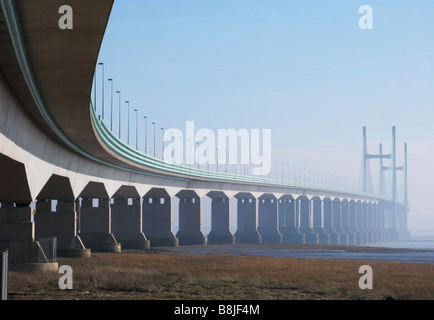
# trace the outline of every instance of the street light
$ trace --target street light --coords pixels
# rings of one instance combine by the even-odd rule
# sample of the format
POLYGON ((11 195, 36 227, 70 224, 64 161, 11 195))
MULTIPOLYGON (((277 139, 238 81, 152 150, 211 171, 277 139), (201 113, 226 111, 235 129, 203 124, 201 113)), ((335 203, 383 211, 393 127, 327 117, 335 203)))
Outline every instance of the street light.
POLYGON ((147 116, 142 117, 145 119, 145 154, 147 154, 147 116))
POLYGON ((154 137, 153 141, 154 139, 153 148, 153 153, 154 157, 156 157, 155 148, 155 122, 152 122, 153 128, 153 133, 154 137))
POLYGON ((108 79, 108 80, 111 84, 111 109, 110 126, 112 132, 113 130, 113 79, 108 79))
POLYGON ((219 168, 218 157, 218 148, 216 148, 216 168, 217 170, 215 171, 219 172, 219 168))
POLYGON ((125 101, 125 102, 128 106, 127 112, 128 111, 127 117, 128 115, 127 130, 127 144, 129 145, 130 124, 130 113, 129 109, 130 111, 129 103, 130 103, 129 101, 125 101))
POLYGON ((162 157, 162 160, 164 160, 164 128, 161 128, 162 132, 162 149, 161 153, 162 157))
POLYGON ((136 150, 138 150, 138 109, 134 109, 134 112, 136 112, 136 150))
POLYGON ((117 94, 119 94, 119 120, 118 118, 119 124, 119 140, 121 137, 121 91, 116 91, 117 94))
POLYGON ((100 66, 102 66, 102 117, 104 120, 104 63, 99 63, 100 66))
POLYGON ((97 71, 95 67, 94 78, 94 102, 93 100, 94 108, 94 109, 96 113, 96 108, 97 92, 97 71))

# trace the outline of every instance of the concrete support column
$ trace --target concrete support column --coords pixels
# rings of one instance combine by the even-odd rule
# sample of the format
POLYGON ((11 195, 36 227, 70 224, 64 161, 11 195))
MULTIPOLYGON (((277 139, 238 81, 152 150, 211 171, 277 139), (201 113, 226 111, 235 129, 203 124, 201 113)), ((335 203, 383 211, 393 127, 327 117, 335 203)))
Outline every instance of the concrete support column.
POLYGON ((354 224, 355 224, 354 228, 353 228, 356 234, 356 245, 362 245, 363 243, 363 239, 361 227, 362 213, 362 203, 359 199, 359 201, 355 202, 355 220, 354 224))
POLYGON ((9 263, 9 270, 36 270, 40 271, 57 269, 57 262, 51 263, 40 263, 40 257, 43 257, 45 253, 41 245, 36 241, 35 234, 35 225, 32 221, 32 208, 26 203, 8 203, 2 202, 0 209, 0 243, 1 249, 9 249, 9 261, 23 261, 23 257, 26 262, 14 264, 9 263), (22 244, 22 240, 29 241, 30 245, 23 248, 22 244))
POLYGON ((318 238, 319 244, 330 244, 330 234, 326 232, 327 231, 323 228, 322 217, 322 212, 323 208, 321 199, 315 196, 312 200, 313 222, 313 227, 314 231, 318 234, 318 238))
POLYGON ((27 204, 22 204, 6 203, 2 202, 0 210, 0 239, 7 239, 11 238, 22 239, 28 239, 35 240, 35 226, 33 221, 32 223, 32 208, 27 204))
POLYGON ((333 224, 334 228, 339 235, 339 241, 340 245, 347 245, 348 243, 348 236, 347 234, 342 227, 342 203, 339 198, 338 200, 337 198, 333 200, 333 224))
POLYGON ((145 196, 143 200, 143 230, 147 238, 149 239, 151 247, 175 247, 179 245, 178 240, 172 231, 172 214, 171 197, 151 197, 145 196))
POLYGON ((237 204, 237 230, 235 234, 235 239, 236 243, 261 243, 261 236, 257 229, 256 214, 257 216, 257 202, 255 198, 248 198, 240 196, 237 196, 238 201, 237 204))
POLYGON ((77 218, 76 201, 58 200, 54 210, 52 208, 53 200, 49 199, 44 200, 38 200, 36 203, 36 210, 34 219, 35 223, 35 234, 36 238, 53 237, 57 237, 57 255, 65 257, 90 257, 90 250, 85 248, 81 238, 77 234, 77 218))
POLYGON ((352 200, 348 202, 348 214, 344 214, 344 225, 346 225, 347 226, 343 228, 347 230, 348 235, 348 244, 351 245, 356 245, 357 236, 356 235, 356 227, 355 223, 356 217, 356 204, 354 200, 352 200))
POLYGON ((211 196, 212 201, 211 204, 211 230, 208 236, 208 244, 232 244, 235 242, 235 238, 230 229, 230 202, 228 197, 219 197, 211 196))
POLYGON ((379 241, 379 234, 377 222, 377 211, 378 207, 377 203, 373 203, 372 212, 372 220, 371 224, 372 228, 372 237, 373 243, 378 243, 379 241))
POLYGON ((201 230, 201 202, 199 197, 195 196, 188 196, 186 197, 180 196, 179 207, 179 230, 176 236, 179 240, 179 245, 207 245, 207 239, 204 235, 201 230))
POLYGON ((111 208, 109 199, 105 199, 101 198, 97 199, 99 206, 93 207, 93 198, 86 198, 81 200, 81 206, 79 215, 80 221, 80 232, 79 234, 86 247, 95 251, 106 252, 121 252, 121 245, 116 239, 112 232, 111 225, 112 222, 111 217, 111 208))
POLYGON ((258 211, 258 230, 261 235, 262 239, 262 243, 282 243, 282 236, 278 229, 278 203, 277 199, 273 196, 271 197, 267 196, 265 197, 263 196, 259 198, 258 211))
POLYGON ((361 212, 361 217, 360 222, 361 222, 360 226, 361 234, 361 244, 364 245, 368 244, 368 239, 367 222, 367 218, 368 204, 364 201, 363 203, 362 201, 361 212))
POLYGON ((347 234, 347 245, 355 245, 356 240, 355 237, 356 237, 354 232, 353 231, 350 226, 350 210, 354 209, 354 207, 351 208, 351 204, 349 203, 347 199, 343 199, 341 207, 342 211, 342 227, 343 231, 347 234))
POLYGON ((112 232, 115 237, 122 245, 122 249, 132 249, 145 250, 149 249, 149 242, 142 230, 142 198, 131 198, 130 200, 127 198, 114 198, 111 205, 112 227, 112 232))
POLYGON ((367 239, 367 243, 369 244, 373 243, 373 230, 372 226, 373 214, 373 204, 370 202, 367 207, 366 223, 367 239))
POLYGON ((315 232, 311 226, 311 222, 310 207, 311 201, 306 197, 300 197, 297 201, 299 202, 300 218, 300 230, 304 235, 305 233, 305 242, 308 244, 318 244, 319 242, 319 237, 317 233, 315 233, 315 232))
POLYGON ((377 224, 379 232, 379 242, 383 242, 386 241, 386 234, 384 228, 384 208, 382 202, 379 202, 377 209, 377 224))
POLYGON ((338 233, 336 231, 334 227, 333 220, 333 209, 332 202, 330 198, 325 198, 323 201, 323 206, 324 224, 324 228, 326 231, 330 236, 330 244, 337 245, 341 244, 340 243, 340 237, 338 233))
POLYGON ((305 236, 299 229, 296 223, 296 210, 295 201, 292 196, 283 196, 279 201, 278 209, 279 211, 279 230, 282 235, 282 243, 299 244, 305 244, 305 236))

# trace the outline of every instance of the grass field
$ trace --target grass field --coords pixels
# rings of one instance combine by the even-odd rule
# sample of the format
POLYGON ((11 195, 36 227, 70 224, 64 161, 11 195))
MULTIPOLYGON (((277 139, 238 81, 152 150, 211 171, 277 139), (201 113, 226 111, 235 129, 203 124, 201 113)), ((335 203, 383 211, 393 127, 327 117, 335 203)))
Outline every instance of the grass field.
POLYGON ((70 265, 73 271, 73 290, 59 290, 58 282, 61 275, 56 273, 47 273, 43 274, 9 272, 9 300, 110 300, 141 300, 145 299, 174 300, 313 300, 321 299, 346 300, 376 300, 391 299, 412 300, 419 299, 430 300, 434 299, 434 266, 430 264, 421 264, 352 260, 283 258, 217 254, 196 255, 167 253, 163 251, 140 252, 118 253, 93 253, 90 259, 76 259, 58 258, 59 265, 70 265), (358 273, 359 267, 366 264, 373 268, 373 290, 361 290, 357 284, 362 275, 358 273))

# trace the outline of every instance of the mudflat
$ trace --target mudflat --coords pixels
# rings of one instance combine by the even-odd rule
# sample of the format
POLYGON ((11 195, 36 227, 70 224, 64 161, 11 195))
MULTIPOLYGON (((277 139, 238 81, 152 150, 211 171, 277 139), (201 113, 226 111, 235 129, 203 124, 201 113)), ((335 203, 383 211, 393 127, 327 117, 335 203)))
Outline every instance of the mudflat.
MULTIPOLYGON (((427 263, 417 263, 382 261, 366 259, 343 259, 279 257, 270 256, 239 254, 244 250, 240 247, 232 253, 225 252, 189 253, 187 248, 161 249, 144 252, 134 251, 118 253, 93 253, 91 258, 78 259, 58 258, 59 267, 63 265, 70 265, 73 271, 73 290, 63 290, 59 289, 59 280, 62 275, 57 273, 9 273, 9 300, 188 300, 382 300, 386 299, 413 300, 434 300, 434 265, 427 263), (362 290, 359 286, 359 280, 364 275, 358 272, 361 265, 368 265, 372 268, 373 278, 373 289, 362 290)), ((268 245, 272 248, 278 248, 288 250, 345 250, 340 246, 335 248, 315 246, 268 245)), ((393 249, 358 247, 344 249, 370 253, 384 253, 402 251, 401 249, 393 249)))

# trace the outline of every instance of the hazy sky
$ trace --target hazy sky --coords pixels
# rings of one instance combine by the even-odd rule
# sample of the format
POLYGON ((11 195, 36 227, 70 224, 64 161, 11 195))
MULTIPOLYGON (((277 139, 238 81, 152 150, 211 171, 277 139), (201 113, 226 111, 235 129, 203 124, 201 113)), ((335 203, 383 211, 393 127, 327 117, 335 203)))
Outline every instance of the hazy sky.
MULTIPOLYGON (((431 165, 434 160, 434 1, 369 0, 365 1, 343 0, 306 0, 302 1, 274 0, 184 0, 130 0, 115 2, 98 61, 105 63, 105 78, 114 78, 114 90, 121 90, 122 101, 129 100, 131 109, 137 108, 141 117, 148 116, 148 148, 152 148, 151 122, 156 121, 157 141, 161 141, 161 127, 185 130, 185 120, 195 121, 196 129, 255 128, 272 130, 272 161, 359 178, 361 163, 362 127, 367 126, 369 153, 378 152, 378 142, 384 143, 384 153, 390 152, 392 125, 397 127, 398 165, 402 165, 403 142, 408 142, 409 162, 409 201, 411 210, 408 223, 410 228, 434 228, 434 198, 431 194, 434 171, 431 165), (359 29, 361 5, 370 5, 373 10, 373 30, 359 29)), ((106 81, 106 107, 110 103, 109 85, 106 81)), ((144 133, 140 131, 139 146, 143 148, 144 133)), ((126 120, 126 106, 123 102, 123 116, 126 120)), ((115 94, 115 114, 119 108, 115 94)), ((97 77, 101 77, 101 69, 97 68, 97 77)), ((144 118, 139 127, 144 131, 144 118)), ((377 164, 372 163, 373 174, 377 164)))

